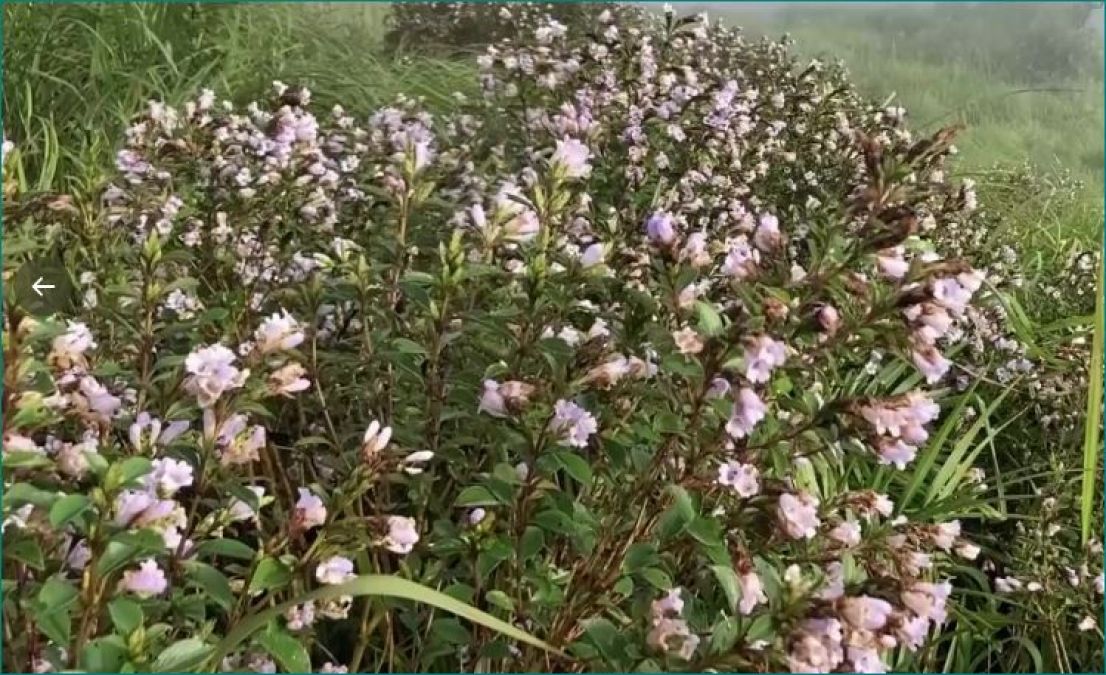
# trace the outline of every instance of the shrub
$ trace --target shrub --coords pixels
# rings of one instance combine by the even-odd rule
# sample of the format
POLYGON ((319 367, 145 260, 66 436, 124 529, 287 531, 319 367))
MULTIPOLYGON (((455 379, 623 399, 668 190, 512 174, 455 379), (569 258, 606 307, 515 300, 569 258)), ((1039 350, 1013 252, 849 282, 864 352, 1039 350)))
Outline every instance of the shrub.
POLYGON ((178 110, 157 101, 128 129, 113 184, 92 198, 31 195, 7 180, 9 267, 38 249, 60 249, 82 292, 81 310, 67 321, 33 319, 9 301, 4 323, 5 579, 5 612, 23 631, 4 643, 7 662, 31 668, 307 670, 569 669, 878 671, 931 662, 959 595, 951 580, 980 550, 961 533, 960 511, 916 499, 911 470, 948 400, 946 348, 985 278, 962 259, 941 257, 923 237, 925 223, 969 219, 975 193, 945 177, 953 129, 918 139, 902 125, 902 110, 876 108, 859 98, 837 70, 794 63, 782 43, 755 42, 696 18, 621 23, 603 13, 588 33, 541 24, 527 41, 503 41, 479 58, 485 99, 439 117, 404 98, 362 120, 339 107, 317 118, 307 89, 276 83, 271 100, 238 110, 208 90, 178 110), (385 599, 374 574, 423 584, 385 599), (904 378, 868 367, 877 350, 904 378))

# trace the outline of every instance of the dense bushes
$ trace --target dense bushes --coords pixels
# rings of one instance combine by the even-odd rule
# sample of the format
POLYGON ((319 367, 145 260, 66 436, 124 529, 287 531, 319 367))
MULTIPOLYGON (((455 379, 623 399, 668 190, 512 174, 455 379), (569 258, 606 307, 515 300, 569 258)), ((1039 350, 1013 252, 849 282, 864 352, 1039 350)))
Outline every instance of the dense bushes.
MULTIPOLYGON (((83 295, 75 316, 36 321, 9 298, 5 310, 5 580, 5 618, 28 629, 5 641, 5 661, 21 668, 322 670, 568 669, 877 671, 930 668, 952 658, 979 580, 969 521, 997 515, 971 462, 996 436, 962 411, 977 400, 952 368, 999 272, 971 264, 977 250, 931 236, 949 225, 980 227, 973 187, 947 177, 953 130, 918 139, 904 126, 901 109, 878 109, 856 95, 838 70, 794 61, 782 43, 754 42, 695 18, 623 22, 604 10, 584 32, 542 19, 526 40, 504 40, 478 58, 484 100, 465 102, 455 114, 431 115, 409 97, 374 112, 316 108, 307 89, 276 84, 269 100, 240 109, 207 90, 178 109, 156 101, 126 132, 112 183, 93 199, 45 200, 4 183, 20 219, 7 222, 5 274, 36 250, 62 249, 83 295)), ((1066 560, 1090 606, 1102 564, 1092 556, 1066 560)))

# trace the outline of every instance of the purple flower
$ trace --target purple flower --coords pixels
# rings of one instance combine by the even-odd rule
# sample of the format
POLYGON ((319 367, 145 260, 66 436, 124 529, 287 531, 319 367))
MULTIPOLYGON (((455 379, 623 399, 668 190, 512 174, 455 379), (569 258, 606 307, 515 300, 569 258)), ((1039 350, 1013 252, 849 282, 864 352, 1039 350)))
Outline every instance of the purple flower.
POLYGON ((388 516, 387 521, 389 530, 384 540, 384 545, 388 550, 398 554, 405 554, 410 553, 414 546, 419 540, 419 536, 416 522, 413 518, 398 516, 388 516))
POLYGON ((779 223, 776 216, 768 213, 760 215, 758 222, 758 226, 754 235, 754 241, 757 247, 763 251, 770 251, 779 247, 782 241, 782 237, 779 228, 779 223))
POLYGON ((903 604, 917 615, 929 619, 938 625, 944 622, 946 617, 946 602, 952 588, 949 582, 932 583, 918 581, 901 594, 903 604))
POLYGON ((671 244, 675 241, 677 233, 672 216, 666 212, 659 211, 652 214, 646 221, 646 230, 648 238, 655 244, 666 246, 671 244))
POLYGON ((144 598, 159 595, 165 591, 168 584, 164 573, 153 559, 148 559, 140 564, 138 570, 131 570, 125 571, 120 585, 121 589, 144 598))
POLYGON ((845 598, 840 600, 838 605, 841 616, 855 628, 860 630, 877 631, 882 629, 887 623, 893 609, 892 605, 884 600, 868 596, 845 598))
POLYGON ((915 459, 917 448, 907 444, 900 439, 881 439, 878 445, 879 463, 883 465, 891 464, 895 465, 898 469, 905 469, 908 463, 915 459))
POLYGON ((935 347, 928 345, 919 345, 912 351, 911 355, 914 364, 925 377, 927 384, 934 384, 941 380, 949 370, 951 364, 935 347))
POLYGON ((179 489, 192 485, 193 481, 193 467, 187 462, 165 458, 152 461, 152 471, 145 477, 145 483, 147 490, 157 493, 165 497, 169 497, 176 493, 179 489))
POLYGON ((554 408, 554 415, 551 425, 553 431, 561 433, 561 444, 577 447, 586 447, 590 436, 598 431, 597 420, 585 409, 573 402, 565 400, 558 400, 554 408))
POLYGON ((738 580, 741 593, 741 598, 738 607, 738 611, 743 615, 749 615, 758 604, 768 603, 768 599, 763 590, 763 586, 759 577, 755 572, 751 571, 741 575, 738 580))
POLYGON ((746 378, 753 383, 762 383, 768 381, 772 372, 775 368, 783 365, 786 360, 786 347, 783 343, 763 335, 752 338, 747 342, 744 356, 746 372, 746 378))
POLYGON ((836 669, 843 661, 842 641, 843 637, 841 623, 835 619, 808 619, 801 624, 798 632, 791 639, 791 650, 788 655, 788 665, 791 672, 798 673, 827 673, 836 669))
POLYGON ((333 556, 322 562, 316 567, 315 576, 320 583, 330 585, 340 584, 345 582, 356 576, 354 572, 354 566, 352 561, 342 556, 333 556))
POLYGON ((733 277, 739 281, 748 279, 755 276, 760 258, 759 252, 752 248, 743 234, 729 242, 726 256, 721 269, 723 274, 733 277))
POLYGON ((778 517, 781 525, 788 536, 794 539, 810 539, 814 537, 820 524, 817 513, 818 501, 816 497, 804 492, 798 494, 784 493, 780 495, 778 505, 778 517))
POLYGON ((732 409, 731 417, 726 425, 726 430, 729 435, 737 439, 743 438, 750 434, 753 429, 766 415, 767 407, 755 392, 749 388, 741 388, 738 393, 732 409))
POLYGON ((298 497, 293 514, 293 529, 307 530, 324 524, 327 516, 327 511, 321 499, 306 488, 298 488, 298 497))
POLYGON ((556 149, 551 159, 551 163, 562 170, 566 177, 572 179, 588 177, 592 168, 588 161, 591 156, 591 152, 587 145, 575 139, 568 138, 556 142, 556 149))
POLYGON ((759 477, 759 471, 755 466, 734 461, 730 461, 720 466, 718 471, 717 484, 732 488, 740 496, 744 498, 752 497, 760 492, 759 477))

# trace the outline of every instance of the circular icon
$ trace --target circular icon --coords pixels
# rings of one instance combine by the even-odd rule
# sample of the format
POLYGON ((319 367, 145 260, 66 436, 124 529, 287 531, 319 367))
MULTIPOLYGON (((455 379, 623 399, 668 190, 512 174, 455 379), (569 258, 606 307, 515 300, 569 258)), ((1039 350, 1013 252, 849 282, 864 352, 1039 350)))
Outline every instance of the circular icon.
POLYGON ((57 261, 40 259, 26 262, 16 272, 10 281, 11 287, 10 292, 20 308, 32 315, 43 316, 55 313, 65 313, 73 308, 73 285, 69 272, 57 261))

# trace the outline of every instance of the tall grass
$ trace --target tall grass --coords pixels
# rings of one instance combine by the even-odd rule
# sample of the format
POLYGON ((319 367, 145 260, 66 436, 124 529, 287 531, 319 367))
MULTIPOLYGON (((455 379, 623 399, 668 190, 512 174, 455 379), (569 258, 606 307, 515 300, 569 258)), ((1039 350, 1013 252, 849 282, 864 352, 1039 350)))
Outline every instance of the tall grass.
POLYGON ((330 3, 290 4, 117 4, 53 5, 7 3, 4 7, 4 131, 24 151, 25 169, 39 188, 72 188, 74 182, 96 183, 98 171, 110 162, 115 150, 106 139, 116 139, 132 117, 152 98, 178 104, 202 87, 209 87, 241 104, 262 96, 275 78, 310 87, 322 103, 342 102, 368 110, 402 94, 426 97, 431 108, 449 105, 453 90, 474 87, 469 64, 383 53, 376 48, 383 36, 387 5, 330 3))

